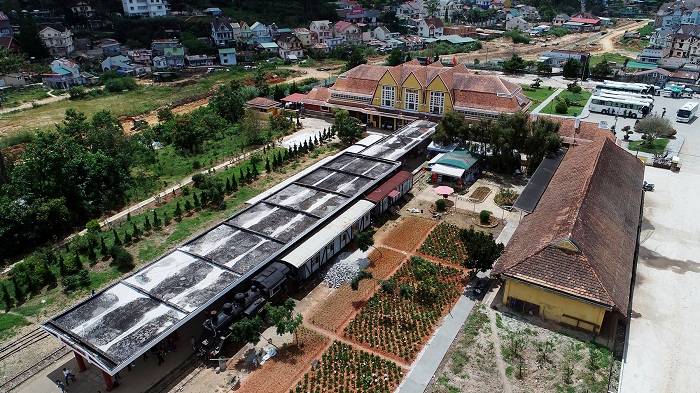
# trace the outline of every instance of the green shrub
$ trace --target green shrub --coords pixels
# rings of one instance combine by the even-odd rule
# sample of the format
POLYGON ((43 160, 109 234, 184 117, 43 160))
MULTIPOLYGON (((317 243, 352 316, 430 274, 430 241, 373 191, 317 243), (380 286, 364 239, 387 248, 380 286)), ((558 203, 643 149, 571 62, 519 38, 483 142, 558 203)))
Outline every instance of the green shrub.
POLYGON ((69 99, 72 100, 77 100, 82 99, 86 97, 86 90, 84 87, 80 86, 74 86, 68 89, 69 99))
POLYGON ((133 260, 133 256, 122 247, 118 246, 113 246, 111 252, 111 253, 113 259, 110 265, 117 266, 118 270, 122 272, 127 272, 131 270, 135 267, 133 260))
POLYGON ((435 203, 435 204, 437 211, 442 212, 446 211, 447 203, 445 199, 438 199, 435 203))
POLYGON ((105 82, 105 89, 110 92, 121 92, 126 90, 131 91, 129 90, 134 90, 138 87, 135 80, 130 77, 124 77, 120 78, 116 78, 110 79, 105 82))
POLYGON ((491 215, 490 211, 486 210, 482 210, 479 215, 480 219, 480 222, 483 224, 488 224, 490 220, 491 215))
POLYGON ((382 281, 381 286, 382 290, 387 293, 392 294, 394 293, 397 285, 396 281, 392 279, 388 279, 390 280, 386 280, 382 281))
POLYGON ((566 114, 568 110, 568 106, 565 101, 562 100, 557 103, 555 107, 555 112, 559 114, 566 114))
POLYGON ((582 90, 581 86, 579 85, 573 85, 569 90, 574 93, 577 94, 579 94, 582 90))

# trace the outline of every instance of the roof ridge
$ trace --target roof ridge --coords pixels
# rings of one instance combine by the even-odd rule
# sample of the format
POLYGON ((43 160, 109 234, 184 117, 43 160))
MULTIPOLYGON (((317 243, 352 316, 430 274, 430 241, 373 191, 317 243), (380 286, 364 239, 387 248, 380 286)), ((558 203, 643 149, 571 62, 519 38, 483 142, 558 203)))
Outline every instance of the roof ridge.
MULTIPOLYGON (((585 177, 584 183, 582 186, 581 191, 576 199, 577 210, 573 211, 568 229, 568 238, 575 244, 577 243, 572 240, 573 230, 576 225, 577 225, 581 210, 581 207, 591 185, 591 180, 600 160, 606 137, 601 144, 602 146, 597 151, 592 164, 583 168, 582 172, 587 173, 585 177)), ((569 149, 584 148, 592 148, 599 143, 593 143, 585 145, 574 145, 569 149)))

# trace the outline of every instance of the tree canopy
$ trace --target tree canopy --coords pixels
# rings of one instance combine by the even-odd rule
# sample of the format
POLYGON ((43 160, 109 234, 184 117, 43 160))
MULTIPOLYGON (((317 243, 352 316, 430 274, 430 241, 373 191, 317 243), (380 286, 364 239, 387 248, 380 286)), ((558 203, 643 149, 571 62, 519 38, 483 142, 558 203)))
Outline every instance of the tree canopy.
POLYGON ((276 326, 276 331, 279 336, 287 333, 293 333, 295 336, 295 340, 298 344, 298 340, 296 332, 303 321, 303 316, 299 314, 294 315, 295 303, 292 298, 288 298, 282 306, 273 306, 269 303, 266 304, 264 308, 267 314, 267 318, 271 321, 272 325, 276 326))
POLYGON ((348 111, 338 108, 333 108, 334 125, 331 128, 333 134, 337 135, 343 144, 348 145, 352 144, 362 136, 362 131, 359 120, 353 117, 351 117, 348 111))
POLYGON ((650 115, 640 120, 634 127, 635 131, 639 133, 645 134, 645 143, 652 147, 654 141, 660 137, 667 137, 675 134, 676 132, 668 118, 650 115))
POLYGON ((468 229, 464 229, 460 230, 460 237, 467 250, 469 250, 465 266, 469 268, 477 269, 483 272, 492 268, 494 263, 502 253, 505 247, 502 243, 496 243, 493 237, 493 234, 474 230, 473 225, 468 229))

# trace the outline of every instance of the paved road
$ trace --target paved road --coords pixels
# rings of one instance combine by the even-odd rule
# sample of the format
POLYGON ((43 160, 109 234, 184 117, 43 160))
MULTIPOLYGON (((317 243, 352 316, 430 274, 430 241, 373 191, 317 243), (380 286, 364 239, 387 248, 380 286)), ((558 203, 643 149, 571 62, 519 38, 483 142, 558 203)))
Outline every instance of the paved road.
MULTIPOLYGON (((679 173, 651 167, 646 168, 645 179, 656 186, 654 191, 646 193, 639 259, 632 305, 633 317, 630 323, 619 391, 623 393, 640 392, 696 392, 700 383, 700 374, 698 370, 700 359, 696 349, 700 347, 700 315, 696 308, 696 300, 700 295, 700 210, 694 207, 695 196, 700 195, 700 137, 697 118, 692 124, 672 122, 678 133, 678 140, 673 144, 668 144, 670 149, 679 150, 682 167, 679 173)), ((655 99, 655 112, 667 107, 667 116, 675 117, 676 110, 689 100, 662 98, 655 99)))

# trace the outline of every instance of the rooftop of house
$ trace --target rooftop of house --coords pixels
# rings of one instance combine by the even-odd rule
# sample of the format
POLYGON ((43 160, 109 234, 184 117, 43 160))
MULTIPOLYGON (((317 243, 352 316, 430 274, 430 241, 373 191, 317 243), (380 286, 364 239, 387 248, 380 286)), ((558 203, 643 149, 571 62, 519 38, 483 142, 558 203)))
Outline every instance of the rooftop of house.
POLYGON ((532 214, 523 218, 505 250, 492 269, 492 274, 525 282, 624 313, 628 310, 641 205, 644 164, 636 158, 619 147, 608 137, 600 141, 579 145, 568 150, 532 214))
POLYGON ((248 106, 252 106, 256 107, 269 108, 279 106, 280 104, 279 102, 263 97, 256 97, 246 102, 247 107, 248 106))

